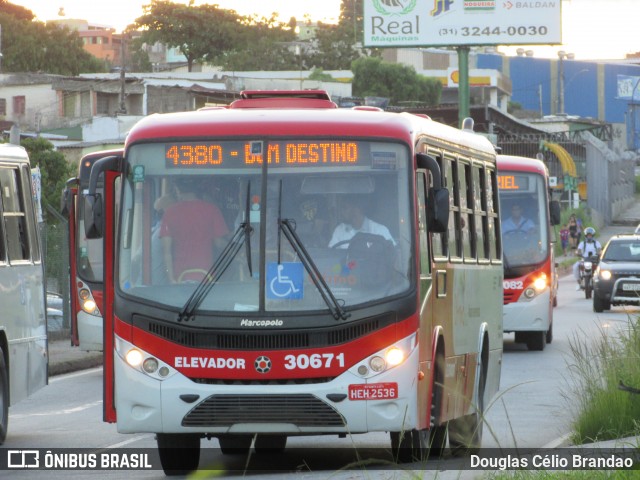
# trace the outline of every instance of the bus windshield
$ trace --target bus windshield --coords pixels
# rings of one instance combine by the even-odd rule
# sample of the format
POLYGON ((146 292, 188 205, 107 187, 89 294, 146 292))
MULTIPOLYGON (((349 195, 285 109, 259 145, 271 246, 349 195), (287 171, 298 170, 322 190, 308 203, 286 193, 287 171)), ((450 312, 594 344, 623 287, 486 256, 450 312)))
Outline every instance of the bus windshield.
POLYGON ((503 253, 506 268, 513 268, 541 263, 549 256, 549 237, 545 186, 544 177, 533 173, 501 171, 499 177, 500 200, 502 223, 503 253))
POLYGON ((197 304, 197 312, 267 311, 272 312, 327 310, 333 308, 327 298, 333 296, 337 306, 347 308, 405 293, 411 288, 412 249, 409 160, 408 148, 400 143, 343 140, 280 139, 274 142, 237 140, 140 144, 131 146, 125 159, 128 173, 123 180, 122 212, 118 246, 118 285, 123 294, 181 310, 204 282, 212 286, 197 304))

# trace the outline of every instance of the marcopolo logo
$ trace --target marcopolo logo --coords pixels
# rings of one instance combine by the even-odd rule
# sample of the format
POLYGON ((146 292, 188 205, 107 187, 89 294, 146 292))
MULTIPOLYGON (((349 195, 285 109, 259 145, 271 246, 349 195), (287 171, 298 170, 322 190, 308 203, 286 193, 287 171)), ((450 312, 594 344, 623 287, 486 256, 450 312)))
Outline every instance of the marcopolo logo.
POLYGON ((373 5, 375 9, 379 14, 384 15, 401 15, 409 13, 413 11, 417 3, 417 0, 373 0, 373 5))

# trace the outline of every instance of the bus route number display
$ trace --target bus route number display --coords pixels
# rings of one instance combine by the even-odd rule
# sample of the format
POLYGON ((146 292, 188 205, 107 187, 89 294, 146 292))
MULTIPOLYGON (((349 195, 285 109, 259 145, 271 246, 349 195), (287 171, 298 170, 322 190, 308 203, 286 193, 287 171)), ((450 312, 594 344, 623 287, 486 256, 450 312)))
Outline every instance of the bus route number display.
POLYGON ((527 191, 529 186, 527 177, 522 175, 506 174, 498 174, 498 186, 500 190, 522 190, 527 191))
POLYGON ((354 165, 358 164, 360 157, 360 145, 356 142, 343 141, 265 142, 249 141, 245 142, 204 142, 168 143, 165 147, 166 168, 205 168, 228 167, 253 167, 260 166, 266 157, 269 166, 285 166, 354 165))

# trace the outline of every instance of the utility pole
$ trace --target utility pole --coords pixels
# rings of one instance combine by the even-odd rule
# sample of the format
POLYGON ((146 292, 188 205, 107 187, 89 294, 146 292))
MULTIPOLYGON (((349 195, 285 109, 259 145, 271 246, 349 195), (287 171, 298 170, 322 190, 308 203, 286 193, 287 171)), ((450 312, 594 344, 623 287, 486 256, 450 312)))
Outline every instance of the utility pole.
POLYGON ((125 35, 123 32, 121 39, 121 57, 120 80, 120 102, 119 113, 126 114, 127 112, 125 100, 125 69, 126 65, 125 58, 125 35))

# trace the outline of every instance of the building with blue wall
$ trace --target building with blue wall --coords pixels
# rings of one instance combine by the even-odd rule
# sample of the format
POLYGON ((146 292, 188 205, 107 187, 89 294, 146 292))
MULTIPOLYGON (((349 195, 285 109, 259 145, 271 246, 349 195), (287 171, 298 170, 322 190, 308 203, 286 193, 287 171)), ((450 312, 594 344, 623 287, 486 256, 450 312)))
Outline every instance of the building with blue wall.
POLYGON ((512 80, 512 92, 511 101, 520 104, 524 110, 536 112, 541 116, 565 113, 569 115, 595 119, 602 122, 624 125, 630 129, 627 133, 627 146, 634 150, 640 147, 634 139, 639 137, 640 125, 635 125, 635 102, 640 103, 639 92, 634 100, 633 93, 626 92, 620 82, 626 80, 635 87, 640 80, 640 65, 621 62, 583 61, 568 59, 547 59, 524 56, 509 57, 490 53, 479 53, 476 57, 476 68, 497 69, 512 80))

